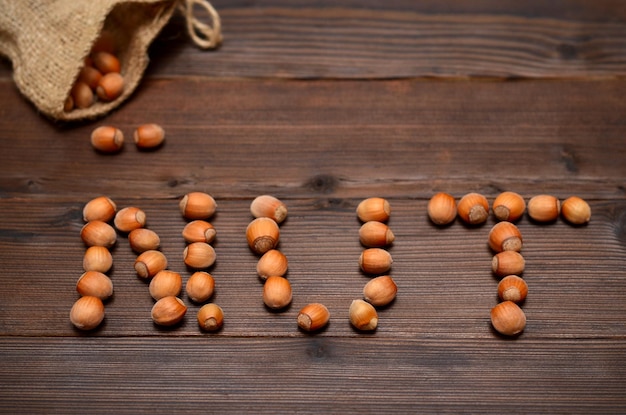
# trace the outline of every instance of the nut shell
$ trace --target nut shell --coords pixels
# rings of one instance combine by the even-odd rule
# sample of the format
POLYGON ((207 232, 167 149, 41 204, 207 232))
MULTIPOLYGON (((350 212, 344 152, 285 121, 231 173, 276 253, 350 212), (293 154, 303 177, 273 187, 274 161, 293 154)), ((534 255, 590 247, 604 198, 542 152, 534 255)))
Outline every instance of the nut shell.
POLYGON ((199 242, 212 243, 216 236, 216 231, 213 225, 203 220, 194 220, 190 222, 183 228, 182 235, 184 239, 187 243, 199 242))
POLYGON ((100 126, 93 130, 91 136, 91 144, 98 151, 106 153, 114 153, 118 152, 123 148, 124 140, 124 136, 121 130, 111 126, 100 126))
POLYGON ((527 208, 528 215, 537 222, 553 222, 559 217, 560 211, 560 204, 559 199, 554 196, 545 194, 543 195, 538 195, 531 198, 528 203, 527 208))
POLYGON ((135 143, 138 148, 146 150, 156 148, 162 145, 165 139, 165 132, 163 128, 157 124, 152 123, 139 126, 135 131, 133 137, 135 143))
POLYGON ((104 222, 109 222, 115 215, 117 208, 115 203, 109 198, 105 196, 101 196, 93 199, 86 203, 83 209, 83 218, 85 222, 95 221, 96 220, 104 222))
POLYGON ((182 289, 182 278, 180 274, 176 272, 168 270, 162 270, 157 272, 151 280, 149 286, 149 292, 154 300, 158 300, 164 297, 171 296, 178 296, 182 289))
POLYGON ((214 278, 209 273, 202 271, 196 271, 188 279, 186 285, 186 292, 188 297, 194 302, 201 303, 209 299, 213 295, 215 286, 214 278))
POLYGON ((504 335, 513 336, 520 334, 524 330, 526 323, 526 317, 524 312, 518 305, 511 301, 505 301, 498 304, 491 309, 491 321, 495 330, 504 335))
POLYGON ((99 99, 106 102, 115 100, 121 95, 124 89, 125 84, 124 79, 119 73, 115 72, 110 72, 102 76, 99 81, 96 89, 96 93, 99 99))
POLYGON ((512 301, 516 303, 520 303, 525 300, 528 292, 528 286, 526 282, 520 277, 516 275, 510 275, 503 278, 499 283, 497 289, 499 298, 503 301, 512 301))
POLYGON ((104 301, 112 296, 113 292, 113 283, 109 277, 103 273, 96 271, 85 271, 79 278, 76 284, 76 291, 82 296, 94 296, 104 301))
POLYGON ((561 213, 563 218, 568 222, 574 225, 583 225, 589 222, 591 217, 591 209, 588 203, 580 197, 572 196, 563 201, 561 208, 561 213))
POLYGON ((286 278, 278 276, 269 276, 263 286, 263 301, 267 307, 278 310, 284 308, 292 302, 292 289, 290 283, 286 278))
POLYGON ((516 225, 507 221, 502 221, 495 224, 491 229, 488 236, 488 243, 491 249, 495 252, 500 252, 510 250, 520 252, 523 244, 521 233, 516 225))
POLYGON ((324 327, 328 324, 330 317, 330 313, 327 307, 320 303, 311 303, 304 306, 299 312, 297 319, 298 326, 302 329, 309 332, 318 330, 324 327))
POLYGON ((117 238, 117 234, 115 230, 112 226, 105 222, 96 220, 86 223, 82 228, 80 234, 82 239, 86 246, 102 246, 108 248, 112 247, 116 242, 117 238))
POLYGON ((493 213, 497 220, 504 221, 514 222, 523 216, 526 209, 526 204, 524 198, 516 192, 507 191, 499 194, 494 201, 492 205, 493 213))
POLYGON ((525 266, 525 261, 522 255, 515 251, 503 251, 496 254, 492 259, 492 271, 497 275, 503 277, 509 275, 520 275, 523 273, 525 266))
POLYGON ((102 300, 94 296, 82 296, 73 305, 70 311, 70 322, 77 328, 83 330, 91 330, 99 326, 105 317, 105 309, 102 300))
POLYGON ((136 207, 126 207, 118 211, 114 219, 114 224, 116 229, 124 233, 132 231, 132 230, 144 227, 146 223, 146 216, 144 211, 136 207))
POLYGON ((265 217, 272 219, 279 224, 283 222, 286 218, 288 213, 286 205, 282 201, 275 197, 270 195, 262 195, 257 197, 251 202, 250 209, 252 216, 256 218, 265 217))
POLYGON ((449 224, 453 222, 457 215, 457 206, 455 198, 451 195, 447 193, 439 192, 432 196, 428 203, 427 210, 430 220, 435 224, 440 226, 449 224))
POLYGON ((364 300, 377 307, 385 306, 392 302, 395 298, 397 293, 397 286, 394 280, 388 275, 380 276, 372 279, 366 283, 363 289, 364 300))
POLYGON ((204 220, 210 218, 215 212, 217 208, 216 202, 212 196, 206 193, 200 192, 191 192, 183 196, 179 203, 179 207, 182 214, 186 219, 193 220, 204 220))
POLYGON ((288 258, 282 253, 275 249, 271 249, 263 254, 257 263, 256 270, 258 275, 262 280, 266 280, 270 276, 274 275, 279 276, 284 276, 288 269, 288 258))
POLYGON ((151 311, 151 317, 156 324, 163 326, 172 326, 182 321, 188 309, 180 298, 173 296, 168 296, 160 299, 155 303, 151 311))
POLYGON ((209 244, 202 242, 194 242, 185 247, 183 254, 184 263, 188 266, 195 269, 201 269, 210 267, 215 263, 216 255, 214 248, 209 244))
POLYGON ((278 224, 273 219, 262 217, 255 219, 248 224, 246 231, 246 236, 249 247, 254 252, 261 255, 270 250, 276 248, 279 242, 280 232, 278 224))
POLYGON ((167 268, 168 262, 166 256, 162 252, 155 250, 149 250, 140 254, 135 260, 134 267, 138 276, 145 279, 152 278, 158 272, 167 268))
POLYGON ((363 331, 371 331, 377 329, 378 319, 377 311, 372 304, 360 299, 352 300, 349 310, 349 319, 351 324, 357 329, 363 331))
POLYGON ((489 205, 485 196, 478 193, 468 193, 459 200, 457 207, 458 216, 466 223, 472 225, 476 225, 484 223, 487 219, 489 214, 489 205))
POLYGON ((92 246, 86 249, 83 259, 83 267, 84 271, 95 271, 104 273, 108 272, 111 268, 113 264, 113 260, 112 256, 110 252, 106 247, 100 246, 92 246))
POLYGON ((219 330, 223 325, 223 320, 224 316, 223 311, 218 305, 213 303, 208 303, 210 304, 206 304, 200 308, 197 314, 197 318, 199 326, 202 330, 211 332, 219 330))
POLYGON ((387 222, 390 216, 391 210, 390 204, 386 199, 378 197, 373 197, 362 200, 356 208, 357 217, 363 222, 374 221, 387 222))
POLYGON ((369 221, 364 223, 359 230, 359 239, 362 245, 368 247, 384 247, 392 244, 395 240, 395 236, 387 224, 376 221, 369 221))
POLYGON ((145 228, 139 228, 131 230, 128 236, 129 243, 132 250, 138 253, 144 252, 148 250, 155 250, 159 248, 160 244, 160 238, 157 233, 149 229, 145 228))
POLYGON ((121 69, 121 65, 119 60, 116 56, 111 53, 104 51, 98 51, 91 54, 91 57, 93 65, 97 70, 103 74, 114 72, 119 73, 121 69))
POLYGON ((362 271, 369 274, 383 274, 390 270, 393 261, 390 253, 382 248, 369 248, 364 250, 363 250, 359 258, 359 265, 362 271))

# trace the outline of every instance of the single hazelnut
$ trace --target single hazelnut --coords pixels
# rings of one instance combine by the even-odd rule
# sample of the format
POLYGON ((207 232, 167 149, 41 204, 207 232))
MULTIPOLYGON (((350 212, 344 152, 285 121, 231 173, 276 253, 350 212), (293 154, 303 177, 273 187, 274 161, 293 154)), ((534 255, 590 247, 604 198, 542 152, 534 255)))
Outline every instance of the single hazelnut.
POLYGON ((447 193, 440 192, 433 195, 429 201, 427 208, 428 216, 433 223, 437 225, 446 225, 452 223, 455 219, 457 215, 457 207, 455 199, 453 196, 447 193))
POLYGON ((359 239, 362 245, 368 247, 384 247, 392 244, 395 240, 395 236, 387 224, 376 221, 370 221, 363 223, 359 231, 359 239))
POLYGON ((270 195, 262 195, 257 197, 251 202, 250 209, 252 216, 256 218, 265 217, 272 219, 279 224, 283 222, 286 218, 288 213, 286 205, 282 201, 275 197, 270 195))
POLYGON ((115 215, 117 208, 116 204, 109 198, 105 196, 101 196, 93 199, 86 203, 83 209, 83 218, 85 222, 97 220, 104 222, 110 221, 115 215))
POLYGON ((138 253, 144 252, 148 250, 157 250, 160 245, 160 238, 157 233, 151 230, 146 228, 141 227, 131 230, 128 235, 129 244, 132 250, 138 253))
POLYGON ((216 331, 220 329, 223 325, 223 320, 224 316, 222 308, 217 305, 218 304, 210 303, 206 304, 200 308, 197 314, 197 318, 199 326, 202 330, 207 331, 216 331))
POLYGON ((297 319, 298 326, 302 329, 310 332, 318 330, 324 327, 328 324, 330 317, 330 313, 327 307, 320 303, 311 303, 304 306, 299 312, 297 319))
POLYGON ((387 222, 390 216, 391 210, 390 204, 386 199, 378 197, 373 197, 362 200, 356 208, 357 217, 363 222, 374 221, 387 222))
POLYGON ((111 53, 104 51, 98 51, 90 55, 92 60, 93 66, 99 71, 103 74, 111 73, 112 72, 119 73, 121 69, 121 65, 119 60, 116 56, 111 53))
POLYGON ((270 276, 274 275, 279 276, 284 276, 288 269, 288 258, 282 253, 275 249, 271 249, 263 254, 257 263, 256 270, 258 275, 262 280, 266 280, 270 276))
POLYGON ((500 252, 510 250, 519 252, 522 248, 522 237, 521 233, 516 225, 507 221, 502 221, 495 224, 491 229, 488 236, 488 243, 491 249, 495 252, 500 252))
POLYGON ((362 271, 369 274, 382 274, 390 270, 393 261, 389 252, 381 248, 369 248, 364 250, 363 250, 359 258, 359 265, 362 271))
POLYGON ((377 312, 373 305, 361 299, 353 300, 349 308, 349 319, 351 324, 357 329, 363 331, 371 331, 377 329, 378 319, 377 312))
POLYGON ((538 222, 550 222, 554 221, 558 218, 560 211, 560 204, 559 199, 554 196, 545 194, 543 195, 538 195, 531 198, 528 203, 527 210, 529 216, 534 220, 538 222))
POLYGON ((501 280, 498 285, 497 289, 499 298, 503 301, 512 301, 517 303, 523 302, 526 297, 528 292, 528 286, 526 282, 520 277, 516 275, 508 275, 501 280))
POLYGON ((83 267, 84 271, 95 271, 104 273, 108 272, 111 268, 113 264, 113 260, 112 256, 110 252, 106 247, 100 246, 91 246, 86 249, 83 259, 83 267))
POLYGON ((165 132, 163 128, 157 124, 152 123, 139 126, 135 131, 133 136, 136 146, 141 149, 152 149, 161 146, 164 141, 165 137, 165 132))
POLYGON ((179 273, 169 270, 162 270, 157 272, 151 280, 149 286, 149 292, 152 298, 157 301, 163 297, 172 296, 178 296, 182 289, 182 278, 179 273))
POLYGON ((263 286, 263 300, 266 306, 272 309, 276 309, 276 310, 284 308, 292 302, 292 289, 290 283, 286 278, 278 276, 269 276, 266 280, 263 286))
POLYGON ((203 220, 194 220, 187 223, 183 229, 182 233, 183 239, 188 243, 199 242, 212 243, 216 236, 216 231, 213 225, 203 220))
POLYGON ((114 153, 118 152, 123 148, 124 140, 124 136, 121 130, 111 126, 100 126, 93 130, 91 134, 91 145, 97 150, 104 153, 114 153))
POLYGON ((180 298, 173 296, 166 296, 157 301, 152 308, 151 313, 151 317, 156 324, 163 326, 172 326, 180 322, 186 314, 187 308, 180 298))
POLYGON ((130 206, 132 207, 126 207, 122 209, 117 212, 114 218, 114 224, 118 231, 126 233, 139 228, 145 227, 146 223, 146 215, 144 211, 136 207, 130 206))
POLYGON ((397 292, 397 286, 394 280, 388 275, 384 275, 372 279, 365 284, 363 290, 364 300, 377 307, 387 305, 395 299, 397 292))
POLYGON ((523 273, 525 266, 525 261, 522 255, 515 251, 502 251, 495 255, 492 260, 492 269, 495 274, 502 277, 509 275, 520 275, 523 273))
POLYGON ((136 259, 134 264, 134 268, 136 271, 138 276, 145 279, 152 278, 158 272, 167 268, 168 262, 166 256, 162 252, 155 250, 149 250, 140 254, 136 259))
POLYGON ((187 281, 186 286, 186 292, 188 297, 194 302, 201 303, 209 299, 214 294, 215 283, 214 279, 209 273, 202 271, 197 271, 192 274, 187 281))
POLYGON ((82 109, 88 108, 92 106, 94 102, 94 94, 92 89, 86 83, 81 81, 77 81, 73 86, 70 93, 73 101, 74 107, 82 109))
POLYGON ((524 312, 518 305, 511 301, 505 301, 498 304, 491 309, 491 321, 495 330, 504 335, 511 336, 517 335, 524 330, 526 323, 526 317, 524 312))
POLYGON ((96 220, 86 223, 81 230, 81 238, 86 246, 103 246, 107 248, 111 247, 116 243, 117 237, 116 231, 112 226, 105 222, 96 220))
POLYGON ((201 220, 205 220, 211 217, 215 212, 217 208, 217 205, 213 197, 203 192, 191 192, 183 196, 179 203, 179 207, 182 214, 186 219, 193 220, 199 219, 201 220))
POLYGON ((70 312, 70 322, 77 328, 83 330, 91 330, 99 326, 105 317, 105 309, 102 300, 94 296, 82 296, 73 305, 70 312))
POLYGON ((95 271, 85 271, 79 278, 76 284, 76 291, 82 296, 94 296, 104 301, 112 296, 113 292, 113 285, 111 280, 108 276, 101 272, 95 271))
POLYGON ((499 194, 495 199, 492 205, 492 208, 494 215, 498 220, 503 221, 515 222, 522 217, 526 209, 526 204, 524 198, 516 192, 506 191, 499 194))
POLYGON ((215 249, 209 244, 202 242, 193 242, 185 247, 183 253, 183 259, 185 264, 191 268, 200 269, 207 268, 214 264, 216 257, 215 249))
POLYGON ((590 221, 591 213, 591 209, 588 203, 583 199, 576 196, 572 196, 563 201, 561 208, 561 214, 566 221, 574 225, 584 225, 590 221))
POLYGON ((253 220, 248 224, 246 231, 246 236, 249 247, 257 254, 261 255, 270 250, 276 248, 279 241, 280 231, 277 223, 269 218, 261 217, 253 220))
POLYGON ((102 76, 102 74, 99 70, 92 66, 84 66, 81 70, 79 74, 78 81, 84 83, 89 86, 92 91, 95 91, 100 80, 102 76))
POLYGON ((489 214, 489 205, 486 197, 478 193, 468 193, 459 200, 457 207, 458 216, 466 223, 472 225, 476 225, 484 223, 487 219, 489 214))
POLYGON ((96 93, 99 99, 106 102, 115 100, 122 94, 124 87, 124 79, 119 73, 115 72, 111 72, 102 76, 100 80, 96 89, 96 93))

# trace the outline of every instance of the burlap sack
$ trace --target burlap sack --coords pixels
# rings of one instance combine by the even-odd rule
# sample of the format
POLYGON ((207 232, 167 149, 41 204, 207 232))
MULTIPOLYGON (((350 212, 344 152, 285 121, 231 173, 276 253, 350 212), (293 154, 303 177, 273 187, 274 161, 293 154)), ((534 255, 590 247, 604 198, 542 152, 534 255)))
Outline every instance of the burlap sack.
POLYGON ((76 120, 94 118, 105 114, 118 106, 130 96, 139 83, 148 64, 147 48, 178 7, 187 15, 188 29, 196 44, 205 48, 215 47, 221 39, 218 16, 212 14, 213 22, 212 28, 192 18, 194 4, 198 3, 213 10, 205 0, 0 0, 0 52, 12 61, 14 81, 22 93, 44 114, 56 120, 76 120), (64 104, 91 48, 104 29, 114 35, 117 48, 117 55, 122 64, 121 74, 124 78, 125 86, 122 95, 112 102, 97 102, 89 108, 64 112, 64 104), (207 32, 198 36, 198 31, 207 32))

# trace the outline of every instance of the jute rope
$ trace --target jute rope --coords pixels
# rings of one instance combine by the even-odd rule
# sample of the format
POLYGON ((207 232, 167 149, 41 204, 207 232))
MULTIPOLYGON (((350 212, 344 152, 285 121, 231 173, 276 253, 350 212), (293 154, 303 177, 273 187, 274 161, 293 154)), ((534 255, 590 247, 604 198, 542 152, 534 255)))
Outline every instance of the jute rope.
POLYGON ((201 48, 206 49, 213 49, 219 46, 222 41, 221 26, 220 18, 217 12, 207 0, 184 0, 179 6, 179 8, 186 18, 187 30, 194 43, 201 48), (194 14, 194 8, 196 4, 204 8, 210 17, 211 24, 206 24, 196 18, 194 14))

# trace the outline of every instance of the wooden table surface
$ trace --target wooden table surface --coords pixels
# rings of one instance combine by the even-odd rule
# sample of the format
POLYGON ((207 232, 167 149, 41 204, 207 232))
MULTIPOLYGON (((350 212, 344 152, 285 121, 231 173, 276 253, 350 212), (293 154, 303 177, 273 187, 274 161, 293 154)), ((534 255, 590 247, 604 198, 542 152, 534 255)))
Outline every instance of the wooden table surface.
POLYGON ((350 1, 213 1, 222 19, 224 43, 216 52, 201 51, 190 42, 182 15, 176 14, 150 47, 151 64, 136 93, 115 112, 92 122, 59 124, 42 117, 16 90, 8 60, 0 69, 0 413, 481 413, 625 413, 626 404, 626 4, 620 0, 500 1, 350 1), (108 195, 121 207, 137 206, 146 212, 149 228, 160 234, 162 251, 185 281, 191 273, 182 262, 184 220, 177 207, 182 195, 192 191, 208 192, 218 201, 218 213, 210 220, 217 230, 214 301, 224 309, 225 325, 217 334, 200 331, 194 317, 200 306, 180 294, 189 308, 183 324, 167 330, 153 325, 148 284, 135 276, 134 255, 122 233, 112 251, 114 295, 106 304, 106 319, 96 331, 80 332, 68 321, 85 249, 80 237, 83 204, 97 196, 108 195), (574 227, 560 219, 550 224, 535 224, 526 215, 520 221, 529 295, 523 306, 528 322, 523 334, 511 340, 491 329, 489 311, 498 301, 487 235, 495 219, 475 228, 457 222, 440 229, 426 217, 427 200, 437 191, 448 192, 458 198, 469 192, 483 193, 490 201, 507 189, 527 198, 544 193, 563 199, 576 194, 589 202, 593 214, 588 226, 574 227), (370 196, 387 197, 393 209, 389 224, 397 239, 389 249, 394 261, 390 274, 398 284, 397 300, 379 311, 379 328, 373 333, 356 332, 348 322, 348 308, 370 277, 360 272, 357 203, 370 196), (262 303, 262 284, 255 272, 257 258, 245 244, 250 202, 260 194, 273 194, 288 204, 289 218, 281 226, 280 250, 288 257, 293 304, 282 312, 269 312, 262 303), (166 128, 166 145, 154 152, 139 152, 130 141, 119 155, 95 153, 88 140, 92 130, 101 124, 115 125, 129 136, 137 125, 154 121, 166 128), (310 335, 296 328, 297 311, 308 302, 323 302, 332 313, 328 328, 310 335))

